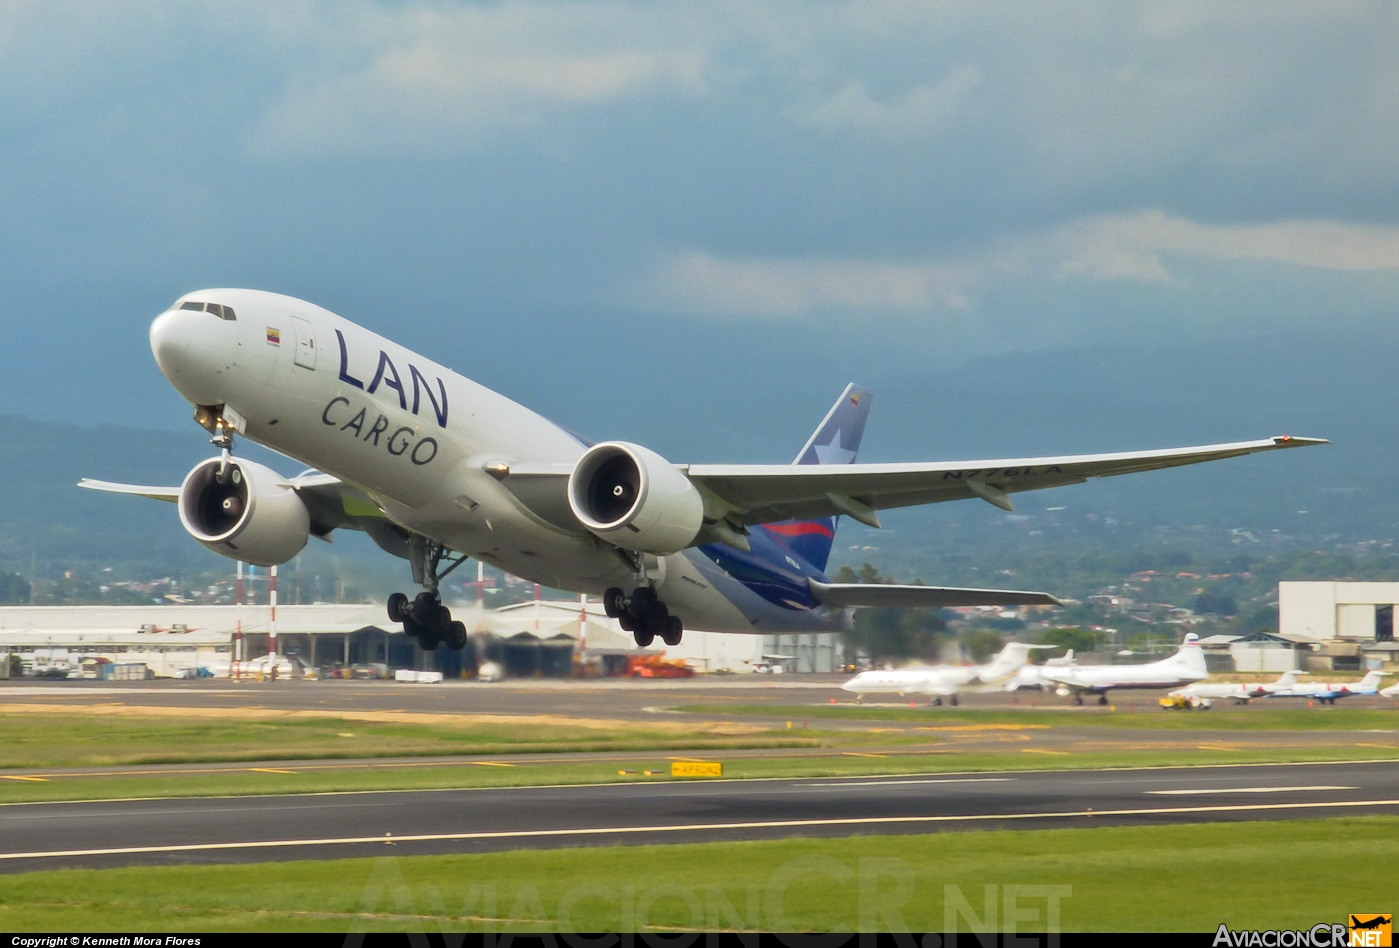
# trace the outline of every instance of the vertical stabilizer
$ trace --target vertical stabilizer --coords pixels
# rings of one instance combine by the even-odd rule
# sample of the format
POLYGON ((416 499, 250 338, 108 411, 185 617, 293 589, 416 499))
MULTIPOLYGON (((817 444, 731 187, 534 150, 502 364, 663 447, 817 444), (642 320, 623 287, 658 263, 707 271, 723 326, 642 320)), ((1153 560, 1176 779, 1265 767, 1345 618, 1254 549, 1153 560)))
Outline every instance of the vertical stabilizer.
MULTIPOLYGON (((797 455, 794 464, 846 464, 855 462, 872 401, 872 392, 851 382, 845 389, 797 455)), ((838 518, 827 517, 813 520, 777 522, 761 527, 782 544, 823 572, 828 562, 838 518)))
POLYGON ((1199 679, 1208 678, 1208 672, 1202 648, 1199 643, 1199 637, 1194 633, 1187 633, 1184 642, 1172 659, 1184 672, 1184 677, 1193 677, 1199 679))

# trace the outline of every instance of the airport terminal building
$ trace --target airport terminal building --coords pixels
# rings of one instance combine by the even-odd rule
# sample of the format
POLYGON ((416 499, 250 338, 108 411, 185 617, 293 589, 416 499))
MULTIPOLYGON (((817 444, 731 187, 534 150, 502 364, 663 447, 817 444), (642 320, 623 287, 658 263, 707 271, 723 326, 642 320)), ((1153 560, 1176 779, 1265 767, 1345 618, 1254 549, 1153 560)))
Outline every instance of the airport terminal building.
POLYGON ((1279 635, 1291 641, 1308 645, 1311 650, 1305 660, 1309 671, 1355 671, 1363 668, 1394 667, 1399 663, 1399 646, 1395 640, 1395 609, 1399 602, 1399 582, 1280 582, 1279 587, 1279 635))
MULTIPOLYGON (((494 660, 512 675, 619 674, 629 656, 649 656, 683 663, 696 672, 831 672, 845 661, 841 640, 835 634, 768 636, 687 631, 680 646, 641 650, 597 602, 536 601, 490 610, 468 604, 453 605, 454 611, 473 633, 468 648, 459 653, 443 647, 428 653, 387 619, 383 604, 277 606, 275 627, 281 674, 314 670, 379 676, 397 669, 436 670, 451 678, 470 677, 479 661, 494 660)), ((0 652, 16 656, 27 674, 60 674, 83 665, 143 665, 158 677, 243 674, 249 663, 269 654, 273 629, 269 606, 151 604, 142 606, 0 607, 0 652)))

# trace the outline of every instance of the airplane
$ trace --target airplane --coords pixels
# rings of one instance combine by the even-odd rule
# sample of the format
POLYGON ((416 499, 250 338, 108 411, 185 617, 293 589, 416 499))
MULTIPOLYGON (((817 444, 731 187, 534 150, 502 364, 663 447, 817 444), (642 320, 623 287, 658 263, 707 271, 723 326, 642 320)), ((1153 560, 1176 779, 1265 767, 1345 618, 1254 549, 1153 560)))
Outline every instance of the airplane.
POLYGON ((1379 695, 1387 697, 1399 697, 1399 683, 1394 684, 1378 691, 1379 695))
POLYGON ((1023 688, 1027 689, 1031 688, 1041 690, 1055 685, 1043 676, 1043 672, 1046 667, 1059 667, 1075 665, 1074 650, 1069 648, 1064 656, 1048 659, 1041 665, 1027 664, 1018 669, 1005 684, 1005 690, 1012 692, 1023 688))
POLYGON ((1252 699, 1267 696, 1275 692, 1294 688, 1299 672, 1292 669, 1282 673, 1277 680, 1269 684, 1229 682, 1214 683, 1206 682, 1197 682, 1170 692, 1168 697, 1184 699, 1193 706, 1209 707, 1211 700, 1225 698, 1234 700, 1238 704, 1248 703, 1252 699))
POLYGON ((851 607, 1059 604, 1044 592, 925 586, 833 583, 825 571, 840 516, 878 528, 880 510, 973 498, 1012 511, 1011 495, 1104 477, 1320 444, 1325 440, 1287 436, 1199 447, 1076 456, 917 463, 854 463, 873 395, 855 384, 848 385, 790 465, 672 463, 639 443, 586 440, 521 405, 326 309, 288 296, 249 289, 206 289, 181 296, 150 325, 150 342, 158 368, 193 408, 219 453, 195 466, 178 486, 154 487, 84 479, 79 486, 172 502, 185 529, 209 550, 262 567, 289 562, 312 536, 327 541, 336 529, 361 529, 382 549, 408 561, 418 594, 393 593, 387 615, 425 648, 465 646, 466 629, 441 602, 440 582, 469 557, 546 586, 602 596, 606 611, 645 648, 658 636, 668 645, 678 645, 685 627, 760 634, 842 631, 851 627, 851 607), (308 466, 292 478, 234 454, 241 436, 308 466))
POLYGON ((844 690, 855 693, 859 702, 867 694, 923 694, 935 696, 932 704, 940 706, 945 696, 953 706, 958 705, 958 689, 977 679, 985 683, 995 683, 1010 677, 1026 664, 1030 650, 1057 647, 1050 645, 1036 645, 1010 642, 987 664, 965 666, 945 665, 887 670, 873 670, 862 672, 840 686, 844 690))
POLYGON ((1264 694, 1260 686, 1234 682, 1213 683, 1209 682, 1198 682, 1170 691, 1162 701, 1163 706, 1187 706, 1193 708, 1210 708, 1214 700, 1231 699, 1237 704, 1246 704, 1253 698, 1264 694), (1171 698, 1180 703, 1172 705, 1171 698))
POLYGON ((1276 698, 1305 698, 1317 700, 1324 704, 1335 704, 1337 699, 1354 695, 1374 695, 1379 693, 1379 684, 1385 673, 1378 670, 1371 670, 1359 682, 1343 683, 1313 682, 1292 682, 1289 687, 1270 690, 1267 697, 1276 698))
POLYGON ((1045 667, 1040 671, 1044 678, 1057 684, 1056 693, 1063 695, 1073 694, 1074 705, 1083 705, 1083 694, 1097 693, 1100 705, 1107 705, 1107 690, 1129 688, 1157 688, 1177 686, 1207 678, 1208 674, 1202 649, 1197 634, 1187 633, 1183 644, 1176 653, 1165 659, 1148 664, 1116 666, 1110 665, 1045 667))

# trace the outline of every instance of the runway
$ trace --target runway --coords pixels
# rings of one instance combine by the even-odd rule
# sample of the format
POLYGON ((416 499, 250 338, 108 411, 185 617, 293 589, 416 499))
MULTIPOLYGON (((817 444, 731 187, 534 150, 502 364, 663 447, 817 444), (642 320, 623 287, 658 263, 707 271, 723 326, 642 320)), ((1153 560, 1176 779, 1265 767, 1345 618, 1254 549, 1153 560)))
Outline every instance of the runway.
POLYGON ((0 873, 79 866, 232 862, 474 852, 567 846, 745 840, 866 833, 915 833, 976 828, 1033 828, 1299 818, 1342 815, 1399 814, 1399 760, 1375 762, 842 778, 631 783, 604 785, 434 791, 385 791, 280 796, 0 805, 0 873))

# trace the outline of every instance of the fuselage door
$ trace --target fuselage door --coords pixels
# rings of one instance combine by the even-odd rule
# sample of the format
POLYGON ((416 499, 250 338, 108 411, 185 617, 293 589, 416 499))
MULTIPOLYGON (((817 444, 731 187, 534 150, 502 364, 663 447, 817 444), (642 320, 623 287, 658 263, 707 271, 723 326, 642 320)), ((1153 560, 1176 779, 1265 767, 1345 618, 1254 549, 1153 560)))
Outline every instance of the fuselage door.
POLYGON ((316 367, 316 342, 314 330, 310 322, 302 317, 291 316, 292 323, 296 338, 295 365, 314 370, 316 367))

